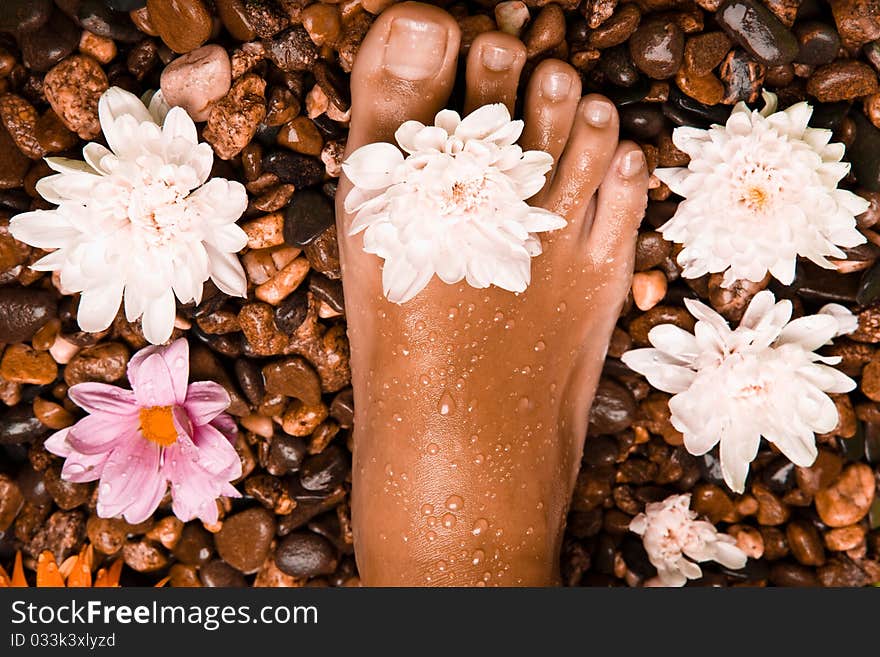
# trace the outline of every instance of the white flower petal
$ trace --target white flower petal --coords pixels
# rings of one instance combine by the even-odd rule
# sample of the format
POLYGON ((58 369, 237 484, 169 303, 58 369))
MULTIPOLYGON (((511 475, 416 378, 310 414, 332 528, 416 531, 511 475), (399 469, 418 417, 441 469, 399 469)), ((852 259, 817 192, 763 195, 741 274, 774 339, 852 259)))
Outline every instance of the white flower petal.
POLYGON ((195 124, 186 111, 181 107, 173 107, 167 114, 164 119, 162 130, 164 136, 169 139, 183 139, 193 145, 198 143, 197 133, 195 124))
POLYGON ((142 319, 142 326, 144 335, 151 344, 162 344, 168 341, 172 334, 174 326, 176 307, 173 291, 169 288, 166 292, 155 298, 148 300, 145 306, 142 319))
POLYGON ((399 149, 389 143, 374 143, 362 147, 353 152, 342 165, 344 173, 355 186, 370 190, 381 189, 389 186, 392 182, 392 175, 396 167, 402 164, 404 159, 399 149))
POLYGON ((119 309, 122 298, 123 283, 120 279, 113 280, 112 276, 110 281, 105 283, 102 287, 92 288, 84 290, 81 295, 77 313, 77 320, 81 329, 88 332, 101 332, 111 325, 119 309))
POLYGON ((242 297, 246 297, 247 280, 240 262, 236 254, 232 253, 222 253, 210 244, 205 244, 205 249, 208 255, 209 263, 210 277, 221 291, 228 295, 242 297))

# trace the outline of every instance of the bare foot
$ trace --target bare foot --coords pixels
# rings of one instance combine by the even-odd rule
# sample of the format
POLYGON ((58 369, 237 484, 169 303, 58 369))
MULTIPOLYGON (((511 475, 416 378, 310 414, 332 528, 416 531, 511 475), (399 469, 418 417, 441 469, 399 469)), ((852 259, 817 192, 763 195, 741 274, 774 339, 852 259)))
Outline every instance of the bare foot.
MULTIPOLYGON (((525 293, 515 294, 494 287, 480 290, 463 283, 448 286, 435 277, 413 300, 398 306, 383 297, 380 259, 363 251, 362 235, 349 236, 343 201, 351 186, 343 180, 336 194, 356 407, 353 479, 354 539, 360 575, 365 585, 549 585, 558 582, 558 556, 565 520, 586 434, 588 413, 610 336, 631 281, 636 232, 645 208, 648 176, 643 155, 634 143, 618 142, 618 116, 612 103, 598 95, 582 96, 578 72, 562 61, 548 60, 537 66, 526 88, 522 148, 547 150, 557 163, 544 190, 530 201, 567 218, 566 228, 542 235, 544 253, 532 260, 532 283, 525 293)), ((394 5, 377 19, 363 43, 352 74, 353 111, 348 153, 369 142, 392 141, 396 127, 409 118, 429 123, 448 100, 457 68, 460 34, 454 18, 436 7, 410 3, 394 5)), ((513 107, 526 54, 522 42, 502 33, 487 33, 476 39, 467 60, 465 112, 495 101, 513 107)))

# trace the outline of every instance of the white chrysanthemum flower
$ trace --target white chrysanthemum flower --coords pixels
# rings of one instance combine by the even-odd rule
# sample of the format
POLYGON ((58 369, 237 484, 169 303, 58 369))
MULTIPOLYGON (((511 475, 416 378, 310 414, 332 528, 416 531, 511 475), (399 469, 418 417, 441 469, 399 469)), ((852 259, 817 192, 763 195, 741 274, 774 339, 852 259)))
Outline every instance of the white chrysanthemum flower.
POLYGON ((732 569, 742 569, 747 561, 747 555, 737 547, 734 537, 718 532, 714 525, 706 521, 697 520, 697 514, 689 508, 691 494, 671 495, 661 502, 647 504, 645 512, 634 517, 629 526, 630 530, 641 536, 650 561, 658 571, 658 577, 645 584, 651 586, 683 587, 688 579, 699 579, 703 572, 697 562, 714 561, 732 569))
POLYGON ((124 295, 126 317, 131 322, 142 316, 143 335, 155 345, 166 341, 172 333, 176 313, 175 294, 181 302, 200 301, 204 282, 210 277, 225 294, 245 296, 246 278, 236 254, 248 242, 244 231, 235 223, 247 206, 247 193, 240 183, 218 178, 208 180, 213 162, 212 146, 198 142, 195 124, 182 108, 168 108, 157 92, 148 107, 134 95, 115 86, 103 94, 99 103, 99 118, 109 149, 98 143, 88 143, 83 150, 85 162, 63 158, 46 158, 48 165, 58 173, 39 180, 36 190, 48 201, 58 205, 56 210, 27 212, 14 217, 9 225, 15 238, 39 248, 55 250, 32 265, 35 270, 60 272, 61 286, 68 292, 81 292, 77 321, 84 331, 104 331, 114 320, 124 295))
POLYGON ((759 282, 769 272, 786 286, 794 280, 797 255, 804 257, 823 267, 834 268, 825 256, 843 259, 847 255, 838 247, 853 247, 866 241, 856 229, 855 216, 868 210, 869 202, 849 191, 837 189, 838 182, 849 172, 849 164, 840 161, 846 151, 843 143, 829 143, 832 131, 807 127, 813 109, 804 101, 776 113, 776 95, 765 92, 765 107, 761 112, 749 110, 745 103, 737 103, 725 125, 715 125, 707 130, 681 126, 673 131, 673 143, 691 158, 688 167, 657 169, 654 173, 675 193, 684 197, 672 219, 659 229, 666 239, 685 245, 677 259, 686 278, 696 278, 708 273, 724 272, 723 286, 728 287, 739 278, 759 282))
POLYGON ((823 357, 813 352, 836 336, 854 329, 841 306, 825 307, 822 313, 790 321, 793 306, 787 299, 776 303, 773 293, 763 290, 753 298, 737 329, 731 330, 725 320, 708 306, 686 298, 685 303, 691 314, 698 319, 693 334, 671 324, 656 325, 647 336, 654 347, 626 352, 621 358, 628 367, 646 376, 651 386, 675 395, 669 401, 672 425, 684 435, 684 445, 691 454, 703 455, 720 442, 720 459, 725 482, 735 492, 743 492, 750 463, 756 456, 762 435, 794 463, 808 468, 818 455, 814 435, 832 431, 838 423, 838 410, 827 393, 845 393, 856 387, 853 380, 831 366, 840 362, 840 357, 823 357))
POLYGON ((386 297, 394 303, 405 303, 425 287, 435 273, 446 284, 465 280, 477 289, 494 285, 513 292, 524 292, 530 281, 530 259, 542 252, 537 233, 565 227, 566 221, 554 213, 524 202, 542 189, 553 158, 543 151, 524 151, 515 144, 522 131, 523 121, 512 121, 507 108, 501 103, 481 107, 462 120, 457 112, 444 110, 437 114, 433 127, 407 120, 395 133, 395 138, 406 157, 391 143, 375 143, 357 149, 342 166, 354 187, 345 200, 346 212, 356 213, 349 234, 364 232, 364 249, 384 259, 383 284, 386 297))

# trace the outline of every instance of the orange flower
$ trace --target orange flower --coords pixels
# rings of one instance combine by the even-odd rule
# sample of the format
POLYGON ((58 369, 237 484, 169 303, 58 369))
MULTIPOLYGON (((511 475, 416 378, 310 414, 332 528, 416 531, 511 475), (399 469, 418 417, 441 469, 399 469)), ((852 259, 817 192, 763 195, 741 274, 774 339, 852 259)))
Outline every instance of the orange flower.
MULTIPOLYGON (((83 546, 79 555, 70 557, 58 566, 52 553, 48 550, 41 553, 37 559, 36 580, 36 587, 58 587, 79 588, 118 587, 123 563, 122 559, 118 559, 111 564, 109 568, 102 568, 98 570, 93 583, 92 570, 94 555, 92 545, 83 546)), ((11 577, 0 565, 0 587, 28 587, 24 572, 21 553, 17 552, 11 577)))

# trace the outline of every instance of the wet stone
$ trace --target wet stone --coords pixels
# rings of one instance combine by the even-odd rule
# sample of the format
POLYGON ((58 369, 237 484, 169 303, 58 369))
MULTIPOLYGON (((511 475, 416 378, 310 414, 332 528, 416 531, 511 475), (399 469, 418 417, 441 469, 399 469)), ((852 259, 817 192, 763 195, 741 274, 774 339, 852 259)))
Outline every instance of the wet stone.
POLYGON ((331 543, 323 537, 311 532, 303 531, 289 534, 279 544, 276 550, 275 557, 276 566, 283 572, 294 577, 313 577, 332 574, 336 570, 337 562, 336 551, 331 543))
POLYGON ((0 536, 11 526, 22 507, 24 503, 24 499, 18 486, 12 478, 4 474, 0 474, 0 536))
POLYGON ((321 274, 332 280, 337 280, 341 278, 341 268, 336 226, 334 222, 311 243, 304 248, 304 254, 308 260, 314 272, 321 274))
POLYGON ((305 190, 295 194, 285 213, 284 226, 284 238, 286 243, 298 247, 303 247, 313 242, 328 228, 334 223, 335 216, 331 201, 323 194, 314 190, 305 190))
MULTIPOLYGON (((604 51, 599 65, 601 69, 610 83, 619 87, 627 88, 632 87, 638 83, 640 79, 638 71, 630 56, 626 46, 622 45, 604 51)), ((638 100, 644 99, 644 94, 640 92, 638 100)))
POLYGON ((655 19, 650 21, 642 23, 629 40, 629 51, 635 65, 644 73, 654 79, 664 79, 673 76, 680 67, 684 57, 684 35, 680 28, 674 23, 655 19))
POLYGON ((830 527, 843 527, 856 523, 868 513, 875 496, 875 483, 872 469, 868 465, 861 463, 854 463, 846 467, 832 484, 817 491, 815 495, 815 504, 817 512, 824 523, 830 527))
POLYGON ((765 6, 755 0, 724 0, 715 15, 716 20, 732 39, 738 43, 759 62, 765 65, 772 66, 788 63, 795 60, 799 51, 799 46, 797 40, 790 30, 765 6))
POLYGON ((49 292, 16 287, 5 287, 0 289, 0 333, 3 342, 11 343, 29 341, 40 328, 57 316, 56 303, 54 296, 49 292))
POLYGON ((251 141, 266 113, 265 100, 266 81, 253 74, 246 74, 236 80, 229 92, 221 99, 213 103, 206 127, 203 133, 204 139, 210 143, 219 157, 227 160, 235 156, 251 141))
POLYGON ((271 394, 278 394, 299 399, 307 404, 315 405, 321 402, 321 386, 320 381, 313 367, 302 357, 295 356, 290 358, 272 363, 263 367, 263 374, 266 391, 271 394))
POLYGON ((208 587, 229 588, 242 588, 248 585, 241 572, 230 566, 223 561, 218 559, 210 562, 202 566, 199 571, 200 577, 203 584, 208 587))
POLYGON ((778 563, 773 565, 770 572, 770 582, 777 586, 792 587, 817 587, 819 583, 814 569, 805 567, 798 564, 790 563, 778 563))
POLYGON ((124 547, 127 537, 127 525, 123 520, 112 518, 102 518, 95 515, 89 517, 86 527, 89 542, 97 551, 106 555, 114 555, 124 547))
POLYGON ((759 98, 762 85, 764 81, 766 68, 762 65, 752 60, 745 51, 737 48, 728 53, 719 68, 719 76, 725 87, 725 92, 722 102, 726 104, 734 104, 741 101, 754 104, 759 98))
POLYGON ((67 127, 78 134, 83 139, 92 139, 101 134, 101 127, 98 118, 98 101, 109 85, 108 79, 99 64, 90 57, 82 55, 69 57, 49 71, 45 77, 44 86, 46 96, 52 107, 67 127))
POLYGON ((147 540, 143 539, 141 540, 127 542, 123 548, 123 558, 126 565, 137 572, 146 573, 155 572, 165 567, 168 563, 168 558, 162 547, 147 540))
POLYGON ((172 61, 162 72, 160 85, 164 98, 170 105, 183 107, 195 121, 205 121, 209 116, 212 103, 225 96, 231 88, 231 72, 230 61, 225 49, 218 45, 212 44, 196 49, 172 61))
POLYGON ((340 313, 344 313, 344 302, 342 281, 338 280, 334 280, 320 274, 313 273, 309 281, 309 290, 314 294, 316 298, 325 303, 333 310, 340 313))
POLYGON ((70 361, 64 369, 64 380, 69 386, 88 381, 110 383, 118 381, 124 377, 129 356, 128 350, 122 343, 108 342, 80 350, 70 361))
POLYGON ((197 48, 207 41, 211 34, 212 24, 210 13, 202 0, 177 0, 170 2, 159 0, 147 0, 147 9, 149 13, 151 23, 167 46, 176 53, 185 53, 197 48))
POLYGON ((840 60, 818 68, 808 80, 806 89, 808 93, 824 103, 848 100, 877 93, 878 89, 877 75, 873 69, 865 63, 854 60, 840 60))
POLYGON ((309 457, 302 466, 299 479, 303 488, 310 491, 329 491, 338 486, 344 479, 348 470, 348 461, 338 446, 332 445, 319 454, 309 457))
POLYGON ((663 105, 663 114, 677 125, 706 128, 713 124, 725 124, 730 113, 729 108, 722 106, 707 106, 679 91, 675 86, 670 89, 668 100, 663 105))
POLYGON ((48 21, 53 9, 53 3, 49 0, 4 0, 0 5, 0 31, 13 33, 17 31, 21 33, 29 32, 39 29, 48 21))
POLYGON ((628 428, 632 425, 636 409, 636 405, 631 393, 625 387, 608 379, 602 379, 598 386, 589 415, 589 435, 596 435, 613 434, 628 428))
POLYGON ((786 526, 787 539, 792 554, 801 564, 809 566, 821 566, 825 561, 824 549, 818 532, 812 524, 802 520, 794 520, 786 526))
POLYGON ((86 503, 90 500, 94 486, 90 483, 77 483, 66 481, 61 478, 61 469, 59 465, 46 470, 43 476, 46 489, 61 510, 71 510, 86 503))
POLYGON ((722 61, 732 45, 730 39, 722 32, 706 32, 687 39, 684 51, 684 65, 688 72, 697 76, 709 75, 722 61))
POLYGON ((61 12, 55 11, 48 22, 38 30, 27 32, 21 35, 19 42, 21 48, 23 63, 31 70, 37 72, 45 72, 68 55, 75 51, 79 43, 80 33, 75 24, 61 12))
POLYGON ((305 29, 300 25, 296 25, 271 39, 265 40, 263 44, 266 50, 267 57, 281 70, 289 72, 311 70, 318 60, 318 50, 305 29))
POLYGON ((851 560, 844 556, 840 555, 829 559, 828 563, 818 569, 817 575, 822 586, 839 588, 842 587, 864 587, 872 581, 863 570, 851 560))
POLYGON ((187 565, 198 565, 206 563, 214 554, 212 535, 199 525, 190 523, 185 525, 177 542, 173 548, 172 553, 177 560, 187 565))
POLYGON ((641 19, 641 14, 636 4, 624 4, 617 9, 612 16, 589 34, 587 44, 593 48, 604 49, 624 43, 636 31, 641 19))
POLYGON ((77 511, 56 511, 50 515, 44 524, 42 524, 26 547, 27 551, 31 556, 35 557, 43 551, 48 550, 52 552, 57 563, 61 563, 69 556, 79 551, 85 537, 85 521, 81 512, 77 511))
POLYGON ((880 38, 880 8, 875 0, 831 0, 830 4, 834 19, 845 46, 855 48, 880 38))
MULTIPOLYGON (((143 35, 132 23, 127 14, 128 10, 118 10, 105 0, 81 0, 75 18, 78 25, 84 29, 96 35, 122 42, 136 42, 142 39, 143 35)), ((145 2, 141 2, 141 6, 134 9, 139 9, 145 7, 145 2)), ((133 4, 121 2, 117 4, 133 4)))
POLYGON ((807 21, 798 24, 795 28, 795 34, 798 40, 800 50, 795 62, 817 66, 828 64, 836 58, 840 45, 840 39, 836 31, 828 25, 817 21, 807 21))
POLYGON ((305 320, 308 314, 308 290, 303 287, 299 287, 292 293, 279 303, 274 312, 274 321, 279 330, 289 335, 293 334, 302 324, 305 320))
POLYGON ((621 131, 636 139, 643 140, 650 140, 657 136, 663 129, 665 121, 662 111, 655 103, 638 103, 619 108, 619 116, 621 131))
POLYGON ((228 564, 245 574, 257 572, 268 554, 271 542, 275 532, 275 522, 271 513, 262 508, 252 508, 226 518, 221 529, 215 536, 215 543, 219 556, 228 564))
MULTIPOLYGON (((262 159, 262 171, 276 175, 281 182, 291 184, 300 190, 317 185, 323 180, 324 166, 318 159, 298 153, 282 150, 267 153, 262 159)), ((302 195, 304 191, 298 191, 293 198, 302 195)))
POLYGON ((272 438, 265 469, 271 474, 277 476, 282 476, 290 472, 298 471, 301 466, 306 455, 307 446, 304 440, 298 437, 282 435, 278 434, 272 438))

